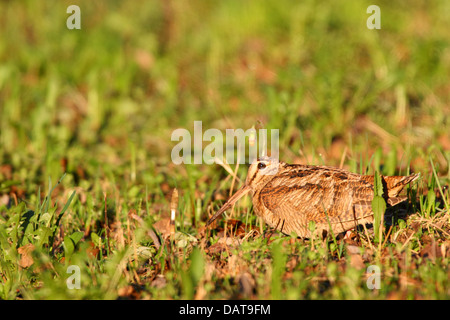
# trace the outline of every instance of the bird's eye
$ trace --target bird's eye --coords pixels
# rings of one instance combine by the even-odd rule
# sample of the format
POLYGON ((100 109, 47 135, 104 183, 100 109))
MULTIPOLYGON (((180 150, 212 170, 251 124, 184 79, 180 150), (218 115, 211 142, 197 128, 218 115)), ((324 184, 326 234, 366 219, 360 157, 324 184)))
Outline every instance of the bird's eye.
POLYGON ((258 164, 258 169, 262 169, 266 168, 266 164, 265 164, 261 162, 259 163, 258 164))

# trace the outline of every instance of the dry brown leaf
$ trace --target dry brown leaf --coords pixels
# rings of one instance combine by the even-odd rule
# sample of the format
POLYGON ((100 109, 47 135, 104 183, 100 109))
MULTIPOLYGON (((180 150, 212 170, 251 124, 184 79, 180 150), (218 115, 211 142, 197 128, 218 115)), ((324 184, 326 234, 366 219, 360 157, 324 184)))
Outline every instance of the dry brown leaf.
POLYGON ((96 259, 100 251, 98 247, 91 241, 88 242, 89 246, 86 250, 87 253, 90 258, 95 259, 96 259))
POLYGON ((419 254, 421 257, 430 259, 434 262, 437 257, 442 257, 442 253, 437 244, 435 241, 431 241, 433 242, 427 244, 420 252, 419 254))
POLYGON ((167 282, 164 276, 165 275, 158 274, 160 275, 157 275, 153 281, 152 280, 151 286, 160 289, 164 288, 166 286, 167 282))
POLYGON ((131 285, 129 285, 118 289, 118 293, 119 297, 127 299, 139 299, 141 295, 140 292, 137 291, 135 286, 131 285))
POLYGON ((239 239, 232 237, 220 237, 217 242, 217 244, 223 244, 227 246, 233 247, 241 245, 239 239))
POLYGON ((33 250, 35 249, 35 246, 32 244, 30 243, 18 248, 18 252, 21 256, 19 263, 20 267, 25 268, 30 267, 34 262, 34 261, 31 255, 33 250))
POLYGON ((363 260, 360 254, 354 254, 350 256, 350 265, 355 268, 355 269, 360 270, 365 268, 365 265, 363 260))
POLYGON ((0 175, 3 175, 3 178, 6 180, 11 180, 12 178, 12 166, 8 164, 5 164, 0 166, 0 175))
POLYGON ((218 242, 210 246, 205 250, 207 252, 205 253, 211 254, 211 255, 220 253, 225 250, 226 250, 226 245, 218 242))
POLYGON ((239 289, 240 295, 244 298, 250 298, 253 294, 255 290, 256 283, 251 274, 247 272, 243 272, 243 273, 239 275, 238 280, 240 287, 240 291, 239 289))
POLYGON ((153 226, 155 229, 165 237, 169 236, 170 232, 170 219, 168 218, 162 218, 162 219, 154 223, 153 226))
POLYGON ((247 263, 238 255, 232 255, 228 257, 228 264, 226 272, 233 277, 235 277, 241 273, 247 271, 248 267, 247 263))
POLYGON ((0 195, 0 205, 6 205, 4 206, 8 205, 10 198, 8 194, 2 194, 4 195, 0 195))
POLYGON ((142 49, 138 49, 135 51, 134 58, 135 62, 137 63, 142 70, 146 71, 150 70, 153 66, 155 60, 152 54, 146 50, 142 49))
POLYGON ((361 253, 361 247, 354 245, 347 245, 346 250, 347 248, 347 252, 351 255, 356 255, 361 253))

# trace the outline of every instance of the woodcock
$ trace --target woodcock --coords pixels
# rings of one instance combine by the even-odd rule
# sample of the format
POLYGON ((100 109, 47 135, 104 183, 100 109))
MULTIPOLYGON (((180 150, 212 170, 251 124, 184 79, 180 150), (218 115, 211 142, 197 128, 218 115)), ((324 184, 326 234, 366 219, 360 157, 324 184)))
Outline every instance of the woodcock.
MULTIPOLYGON (((289 164, 267 157, 261 157, 250 165, 245 183, 213 216, 208 222, 208 226, 245 194, 251 192, 254 212, 259 216, 270 226, 286 234, 294 232, 300 237, 309 238, 311 234, 309 226, 311 221, 315 222, 315 232, 330 231, 330 225, 335 235, 353 228, 360 224, 373 223, 372 201, 374 197, 374 176, 357 174, 341 169, 332 167, 295 164, 289 164)), ((414 174, 407 176, 382 176, 382 181, 384 192, 383 196, 387 202, 388 208, 406 200, 407 196, 399 196, 399 194, 406 185, 418 178, 420 174, 414 174)))

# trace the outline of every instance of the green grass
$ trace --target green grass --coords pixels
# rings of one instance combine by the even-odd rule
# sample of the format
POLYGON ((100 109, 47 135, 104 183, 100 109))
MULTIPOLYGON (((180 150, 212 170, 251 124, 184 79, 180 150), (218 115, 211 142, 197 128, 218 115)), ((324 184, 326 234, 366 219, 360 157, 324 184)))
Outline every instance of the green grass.
MULTIPOLYGON (((51 3, 32 1, 1 1, 0 8, 0 299, 231 299, 449 299, 450 205, 450 82, 450 35, 448 31, 449 2, 445 1, 394 3, 381 0, 381 30, 366 29, 368 1, 323 3, 314 1, 271 1, 245 2, 233 1, 153 1, 139 5, 117 1, 100 2, 62 1, 51 3), (204 230, 205 222, 229 195, 233 177, 220 165, 174 165, 170 158, 172 148, 171 133, 178 128, 192 129, 195 120, 203 120, 203 129, 251 128, 259 123, 266 129, 280 129, 280 157, 283 161, 341 166, 358 173, 405 174, 420 171, 422 179, 409 188, 411 216, 405 217, 402 210, 396 211, 397 224, 379 226, 384 235, 376 242, 371 230, 356 230, 351 240, 336 238, 299 239, 274 233, 254 215, 249 199, 238 201, 230 220, 220 219, 216 228, 204 230), (164 225, 170 215, 170 199, 174 187, 180 192, 175 235, 168 237, 164 225), (81 9, 81 30, 66 29, 67 7, 77 3, 81 9), (370 264, 381 267, 381 289, 369 290, 366 284, 370 264), (80 289, 67 289, 68 266, 80 266, 80 289)), ((236 176, 245 180, 246 165, 239 165, 236 176)))

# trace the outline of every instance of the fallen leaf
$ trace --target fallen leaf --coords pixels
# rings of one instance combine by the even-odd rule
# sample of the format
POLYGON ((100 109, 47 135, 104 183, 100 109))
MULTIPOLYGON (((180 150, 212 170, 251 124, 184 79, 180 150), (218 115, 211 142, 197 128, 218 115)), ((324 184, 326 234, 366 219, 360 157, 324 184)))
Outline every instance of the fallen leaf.
POLYGON ((441 249, 440 251, 437 244, 435 241, 432 241, 432 242, 426 245, 425 246, 420 252, 419 254, 422 258, 426 258, 430 259, 434 262, 437 257, 441 257, 442 255, 441 249))
POLYGON ((239 239, 232 237, 222 237, 218 239, 217 243, 220 244, 224 244, 228 246, 239 246, 240 244, 240 243, 239 239))
POLYGON ((4 206, 8 205, 10 198, 8 194, 2 194, 4 195, 0 195, 0 205, 6 205, 4 206))
POLYGON ((366 267, 362 258, 360 254, 354 254, 350 256, 350 265, 356 269, 359 270, 363 269, 366 267))
POLYGON ((32 252, 35 248, 36 247, 32 244, 30 243, 18 248, 18 252, 21 256, 19 263, 20 267, 24 268, 28 268, 30 266, 34 263, 34 261, 31 255, 32 252))
POLYGON ((216 254, 220 253, 225 250, 226 250, 226 245, 218 242, 210 246, 205 250, 206 252, 207 253, 213 255, 211 254, 216 254))
POLYGON ((162 218, 153 224, 153 226, 157 231, 163 235, 163 237, 168 237, 170 234, 170 219, 168 218, 162 218))
POLYGON ((89 246, 86 250, 87 253, 89 257, 95 259, 99 253, 99 248, 91 241, 89 241, 89 246))
POLYGON ((154 64, 155 59, 154 58, 152 54, 146 50, 142 49, 137 49, 135 52, 134 57, 135 61, 139 66, 142 70, 147 71, 151 69, 154 64))
POLYGON ((151 285, 153 287, 157 287, 155 288, 161 289, 165 287, 167 282, 164 276, 165 275, 158 274, 152 282, 151 285))
POLYGON ((125 299, 139 299, 140 297, 140 290, 136 290, 136 286, 130 285, 123 287, 118 289, 118 294, 120 298, 125 299))
POLYGON ((3 175, 3 179, 6 180, 11 180, 12 178, 12 166, 8 164, 5 164, 0 166, 0 175, 3 175))
POLYGON ((239 292, 243 299, 244 298, 250 298, 253 294, 255 290, 255 281, 250 273, 246 272, 243 272, 243 273, 239 275, 238 280, 240 288, 239 287, 239 292))
POLYGON ((347 245, 346 250, 347 248, 347 252, 351 255, 360 254, 361 252, 361 247, 354 245, 347 245))

